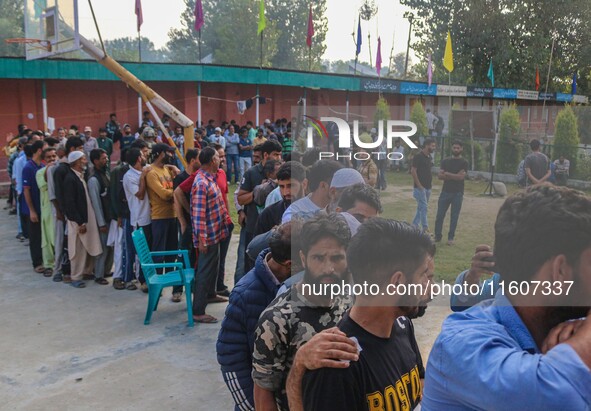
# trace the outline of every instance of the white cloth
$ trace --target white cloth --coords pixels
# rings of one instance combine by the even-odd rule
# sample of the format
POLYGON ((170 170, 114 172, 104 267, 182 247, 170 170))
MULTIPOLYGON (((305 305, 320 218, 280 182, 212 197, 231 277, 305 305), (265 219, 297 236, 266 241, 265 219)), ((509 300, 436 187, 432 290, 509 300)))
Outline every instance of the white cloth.
POLYGON ((149 197, 147 191, 143 199, 141 200, 135 195, 139 190, 140 178, 142 173, 134 168, 130 168, 123 178, 123 186, 130 211, 130 223, 132 227, 145 226, 151 223, 151 219, 149 197))
POLYGON ((246 105, 246 101, 237 101, 237 107, 239 114, 243 115, 247 108, 246 105))
POLYGON ((114 265, 113 278, 123 278, 122 256, 123 248, 123 237, 124 231, 122 227, 118 227, 118 221, 112 220, 110 224, 110 228, 107 243, 108 246, 112 246, 114 250, 114 265))

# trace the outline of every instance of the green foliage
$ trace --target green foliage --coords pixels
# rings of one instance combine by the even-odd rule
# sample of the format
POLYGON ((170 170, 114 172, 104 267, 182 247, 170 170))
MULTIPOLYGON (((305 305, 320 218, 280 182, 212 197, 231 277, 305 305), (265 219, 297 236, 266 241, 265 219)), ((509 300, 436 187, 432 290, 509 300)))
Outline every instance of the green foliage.
POLYGON ((417 127, 417 137, 423 136, 424 137, 428 135, 428 129, 427 122, 426 113, 421 102, 417 100, 412 107, 410 118, 410 121, 414 123, 417 127))
POLYGON ((577 123, 577 119, 572 108, 568 105, 558 113, 555 122, 554 150, 553 158, 558 158, 563 155, 570 160, 571 165, 571 169, 576 169, 578 145, 579 143, 579 137, 577 123))
MULTIPOLYGON (((139 54, 138 39, 131 37, 124 37, 111 40, 105 40, 104 44, 108 54, 114 59, 121 62, 135 62, 139 61, 139 54)), ((154 43, 144 36, 140 37, 141 45, 141 58, 142 62, 161 62, 165 60, 165 53, 161 50, 155 49, 154 43)))
POLYGON ((587 144, 591 144, 591 107, 587 106, 573 106, 573 110, 577 118, 577 124, 579 132, 579 136, 582 143, 587 144))
MULTIPOLYGON (((406 53, 402 52, 393 55, 390 69, 388 73, 388 77, 394 77, 392 78, 402 79, 404 75, 404 69, 406 57, 406 53)), ((410 60, 409 63, 410 65, 410 60)))
POLYGON ((591 2, 584 0, 557 1, 553 0, 520 1, 510 0, 448 0, 444 1, 402 0, 402 4, 411 8, 416 17, 412 26, 416 40, 411 46, 421 61, 426 61, 429 54, 433 53, 434 71, 434 82, 448 82, 447 71, 442 67, 447 31, 451 32, 452 37, 455 69, 452 73, 452 81, 457 84, 491 85, 487 75, 489 64, 492 58, 495 70, 495 85, 503 87, 533 89, 536 66, 543 74, 547 70, 552 44, 552 36, 555 32, 556 39, 553 56, 550 90, 559 91, 570 83, 574 70, 579 72, 578 90, 582 95, 590 91, 591 76, 587 62, 591 60, 591 32, 588 28, 588 23, 591 19, 591 2))
POLYGON ((0 0, 0 56, 13 57, 24 56, 25 52, 24 45, 20 44, 7 44, 4 40, 8 38, 13 38, 24 37, 24 15, 23 0, 0 0))
POLYGON ((516 105, 512 105, 502 109, 500 116, 500 133, 497 151, 497 172, 504 173, 514 174, 522 158, 522 145, 519 138, 521 128, 519 111, 517 110, 516 105))
POLYGON ((571 164, 571 176, 578 179, 589 181, 591 181, 591 156, 584 153, 577 161, 576 170, 574 170, 574 175, 572 169, 572 161, 571 164))
POLYGON ((386 123, 390 118, 390 108, 386 99, 380 96, 377 101, 376 106, 376 110, 374 114, 373 124, 376 129, 378 129, 378 123, 380 120, 384 121, 383 125, 384 129, 384 135, 386 135, 386 131, 385 129, 387 125, 386 123))
MULTIPOLYGON (((260 37, 257 33, 257 27, 259 8, 259 0, 203 0, 204 22, 201 35, 201 59, 213 53, 214 63, 247 66, 260 66, 260 37)), ((263 65, 278 68, 308 70, 308 49, 306 42, 309 2, 293 2, 286 0, 266 0, 265 7, 267 26, 263 34, 263 65)), ((198 34, 194 28, 194 14, 195 0, 185 0, 186 8, 181 17, 181 28, 169 30, 167 47, 170 53, 170 60, 177 62, 195 62, 199 61, 198 34)), ((326 49, 325 42, 328 25, 326 14, 326 0, 312 1, 312 11, 314 23, 314 34, 311 52, 311 70, 322 70, 322 56, 326 49)))

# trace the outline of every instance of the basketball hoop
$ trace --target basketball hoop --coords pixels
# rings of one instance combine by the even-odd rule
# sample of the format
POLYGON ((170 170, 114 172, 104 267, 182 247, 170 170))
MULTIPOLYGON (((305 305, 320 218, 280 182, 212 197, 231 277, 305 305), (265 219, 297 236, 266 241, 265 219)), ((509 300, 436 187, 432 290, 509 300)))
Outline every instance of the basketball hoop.
POLYGON ((47 40, 38 39, 22 38, 10 38, 5 40, 5 42, 11 44, 25 44, 29 45, 33 49, 47 50, 45 51, 51 52, 52 48, 51 42, 47 40))

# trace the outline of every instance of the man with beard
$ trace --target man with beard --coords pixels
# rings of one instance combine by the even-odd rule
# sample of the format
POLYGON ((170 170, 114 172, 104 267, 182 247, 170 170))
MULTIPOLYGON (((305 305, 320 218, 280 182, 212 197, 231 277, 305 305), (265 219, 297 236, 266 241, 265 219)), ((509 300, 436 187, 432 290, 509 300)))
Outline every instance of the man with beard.
POLYGON ((436 145, 435 140, 428 138, 423 142, 422 150, 413 157, 412 162, 411 173, 414 183, 413 196, 417 202, 417 210, 413 221, 413 225, 420 227, 425 231, 428 231, 428 223, 427 218, 428 208, 428 204, 431 193, 432 185, 432 181, 431 168, 433 164, 431 155, 435 151, 436 145))
POLYGON ((95 282, 102 285, 109 285, 105 276, 110 273, 113 266, 113 247, 108 246, 107 242, 111 220, 110 179, 108 172, 108 162, 109 160, 108 153, 104 150, 100 148, 91 151, 90 156, 90 160, 94 166, 94 172, 88 181, 88 190, 97 222, 102 249, 103 253, 95 259, 95 265, 94 270, 95 278, 95 282))
MULTIPOLYGON (((152 158, 151 169, 146 176, 146 190, 149 200, 151 212, 152 236, 151 251, 159 251, 174 250, 178 248, 178 235, 177 230, 176 215, 174 207, 173 186, 173 179, 180 171, 175 167, 171 165, 174 164, 174 148, 165 144, 159 143, 152 146, 152 150, 151 154, 152 158)), ((174 262, 177 256, 168 256, 162 257, 158 256, 153 259, 155 263, 165 262, 168 263, 174 262)))
POLYGON ((348 282, 349 277, 346 258, 346 248, 350 240, 350 231, 344 220, 335 214, 319 216, 309 220, 302 228, 300 239, 301 247, 300 256, 305 272, 303 281, 295 285, 289 290, 279 295, 261 315, 255 334, 252 377, 255 383, 254 392, 255 408, 263 410, 287 410, 286 380, 297 350, 318 332, 336 325, 341 319, 351 300, 349 296, 313 295, 304 295, 304 285, 321 286, 325 284, 348 282))
POLYGON ((299 231, 296 223, 289 222, 274 229, 269 242, 269 248, 260 253, 256 260, 255 267, 238 282, 232 291, 218 338, 216 346, 217 357, 225 381, 232 394, 235 404, 235 410, 254 410, 252 370, 252 358, 255 330, 260 315, 274 298, 281 283, 291 275, 292 269, 296 264, 292 262, 292 250, 299 249, 297 242, 299 238, 299 231))
POLYGON ((463 146, 461 141, 457 140, 452 143, 452 152, 453 156, 443 160, 438 174, 438 178, 444 181, 441 193, 438 202, 435 226, 435 241, 438 242, 442 240, 442 234, 443 222, 448 209, 451 206, 450 226, 448 234, 448 245, 454 245, 455 232, 463 200, 464 184, 464 180, 468 171, 468 161, 462 158, 463 146))
POLYGON ((411 320, 420 314, 420 307, 425 305, 434 268, 433 260, 434 246, 429 236, 407 223, 379 218, 374 218, 363 224, 352 239, 347 251, 347 262, 355 284, 367 283, 378 286, 379 290, 366 294, 356 295, 356 302, 332 333, 336 339, 343 338, 343 348, 336 346, 337 350, 350 349, 351 345, 343 336, 355 337, 358 352, 349 350, 349 361, 333 365, 335 356, 332 349, 328 348, 326 363, 316 370, 307 372, 303 378, 301 386, 303 408, 290 391, 290 409, 320 410, 331 409, 363 410, 386 409, 414 409, 421 400, 423 368, 422 360, 415 338, 411 320), (395 286, 397 291, 402 286, 408 290, 417 285, 416 292, 410 291, 404 294, 396 294, 391 291, 395 286))
POLYGON ((258 218, 255 235, 257 235, 268 232, 274 227, 281 224, 282 215, 292 202, 298 200, 303 197, 307 185, 306 172, 302 164, 294 161, 290 161, 283 164, 278 170, 276 179, 281 193, 282 200, 270 206, 265 208, 258 218))
POLYGON ((543 184, 531 187, 508 198, 499 210, 495 226, 495 248, 496 266, 505 284, 495 297, 447 318, 430 354, 425 383, 425 393, 422 405, 423 411, 491 409, 506 410, 587 410, 591 401, 591 320, 588 316, 591 287, 591 198, 575 190, 543 184), (553 330, 560 322, 580 318, 586 315, 588 319, 570 322, 553 330), (508 284, 518 284, 519 291, 511 291, 508 284))
POLYGON ((93 278, 94 258, 103 252, 94 210, 89 196, 84 174, 88 162, 84 153, 78 151, 74 151, 67 155, 71 170, 64 178, 64 212, 67 219, 68 241, 68 250, 71 266, 71 285, 76 288, 85 288, 85 283, 81 280, 93 278))

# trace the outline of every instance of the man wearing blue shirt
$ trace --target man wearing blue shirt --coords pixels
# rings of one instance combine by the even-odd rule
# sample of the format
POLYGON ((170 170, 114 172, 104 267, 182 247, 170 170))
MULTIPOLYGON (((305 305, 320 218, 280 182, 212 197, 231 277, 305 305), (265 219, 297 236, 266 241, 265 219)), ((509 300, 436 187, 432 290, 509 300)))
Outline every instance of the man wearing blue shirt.
POLYGON ((558 331, 554 328, 564 321, 577 319, 588 315, 591 290, 591 199, 579 191, 544 184, 531 187, 508 198, 499 211, 495 226, 495 250, 496 266, 503 280, 495 297, 462 312, 453 314, 446 319, 431 352, 427 366, 422 411, 443 410, 590 410, 591 401, 591 318, 562 324, 558 331))

